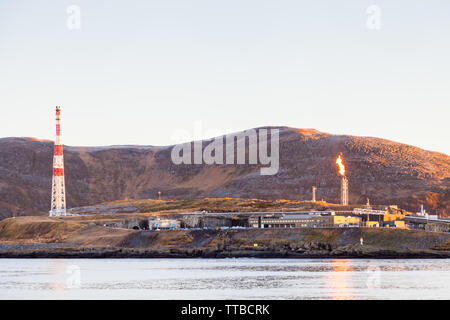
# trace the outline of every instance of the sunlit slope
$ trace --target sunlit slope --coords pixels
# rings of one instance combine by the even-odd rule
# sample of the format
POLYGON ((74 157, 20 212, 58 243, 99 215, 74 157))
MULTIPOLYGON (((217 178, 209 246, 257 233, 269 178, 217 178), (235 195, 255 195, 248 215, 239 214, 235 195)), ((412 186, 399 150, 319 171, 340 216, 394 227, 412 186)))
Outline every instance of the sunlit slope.
MULTIPOLYGON (((450 157, 445 154, 423 150, 419 148, 382 139, 328 134, 312 130, 279 127, 280 131, 280 171, 274 176, 260 176, 260 165, 174 165, 171 160, 171 147, 142 147, 124 146, 91 148, 79 147, 64 147, 68 207, 74 207, 124 199, 156 199, 160 190, 164 199, 192 199, 208 197, 217 197, 304 200, 311 199, 311 186, 317 186, 316 199, 339 203, 340 187, 340 177, 335 162, 337 155, 343 154, 349 186, 349 202, 364 204, 369 197, 372 204, 396 204, 408 210, 418 211, 422 202, 429 211, 450 215, 450 157)), ((51 184, 53 143, 25 138, 2 138, 0 142, 0 218, 16 215, 44 214, 49 210, 51 184)), ((207 145, 210 141, 204 141, 203 146, 207 145)))

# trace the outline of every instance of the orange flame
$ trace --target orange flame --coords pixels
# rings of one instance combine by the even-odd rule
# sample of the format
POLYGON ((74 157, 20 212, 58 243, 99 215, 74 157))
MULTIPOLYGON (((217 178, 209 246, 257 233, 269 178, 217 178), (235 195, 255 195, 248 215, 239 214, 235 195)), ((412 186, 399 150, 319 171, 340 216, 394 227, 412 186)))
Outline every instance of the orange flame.
POLYGON ((343 163, 343 159, 342 158, 340 154, 336 160, 336 164, 339 166, 339 172, 343 177, 345 174, 345 167, 343 163))

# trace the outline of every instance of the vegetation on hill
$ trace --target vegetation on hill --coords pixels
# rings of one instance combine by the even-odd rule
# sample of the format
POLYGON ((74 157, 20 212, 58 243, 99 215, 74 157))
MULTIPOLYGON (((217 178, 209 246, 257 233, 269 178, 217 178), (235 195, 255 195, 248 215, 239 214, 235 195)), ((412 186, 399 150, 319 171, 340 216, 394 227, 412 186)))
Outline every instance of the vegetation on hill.
MULTIPOLYGON (((160 190, 163 199, 186 200, 205 198, 285 199, 298 201, 311 199, 311 186, 317 186, 317 199, 335 203, 339 203, 340 179, 335 163, 336 156, 342 152, 349 182, 349 198, 351 204, 365 204, 368 197, 372 204, 394 204, 411 211, 418 211, 422 203, 429 212, 446 216, 450 214, 450 157, 445 154, 423 150, 412 146, 376 138, 326 134, 313 130, 278 127, 280 131, 280 171, 274 176, 260 176, 260 165, 174 165, 171 160, 171 147, 139 147, 135 146, 99 147, 64 147, 66 181, 68 208, 76 207, 117 200, 132 199, 157 199, 160 190)), ((0 142, 0 219, 13 216, 45 214, 49 209, 51 184, 53 143, 25 138, 2 138, 0 142)), ((262 201, 254 205, 266 205, 262 201)), ((203 148, 210 142, 204 141, 203 148)))
MULTIPOLYGON (((322 201, 314 202, 305 202, 289 200, 275 200, 253 199, 231 198, 204 198, 202 199, 180 200, 157 200, 151 199, 125 200, 108 202, 97 205, 80 207, 71 209, 70 212, 77 214, 116 214, 147 213, 160 212, 171 213, 193 211, 224 212, 259 212, 282 211, 301 211, 352 210, 356 207, 361 207, 361 205, 352 205, 344 206, 337 204, 333 204, 322 201)), ((386 206, 377 205, 372 207, 376 209, 381 209, 386 206)))

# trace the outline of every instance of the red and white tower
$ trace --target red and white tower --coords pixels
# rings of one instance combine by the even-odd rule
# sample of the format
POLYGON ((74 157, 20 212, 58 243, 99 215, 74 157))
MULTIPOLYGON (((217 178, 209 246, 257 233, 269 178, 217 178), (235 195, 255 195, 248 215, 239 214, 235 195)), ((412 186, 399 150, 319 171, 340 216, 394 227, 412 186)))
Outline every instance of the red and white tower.
POLYGON ((56 137, 54 147, 53 170, 52 188, 51 203, 51 209, 48 216, 66 216, 66 198, 65 189, 64 166, 63 151, 63 147, 61 143, 61 138, 60 134, 61 130, 61 123, 60 125, 61 117, 61 107, 57 105, 56 110, 56 137))

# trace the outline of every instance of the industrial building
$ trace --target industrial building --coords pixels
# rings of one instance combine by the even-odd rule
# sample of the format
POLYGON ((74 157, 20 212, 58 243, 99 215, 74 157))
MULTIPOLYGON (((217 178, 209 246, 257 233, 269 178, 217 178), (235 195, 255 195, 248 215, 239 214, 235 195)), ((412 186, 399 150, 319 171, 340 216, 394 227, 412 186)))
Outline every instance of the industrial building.
MULTIPOLYGON (((420 228, 424 229, 429 220, 422 217, 415 217, 397 214, 390 214, 385 211, 379 210, 370 210, 364 209, 362 210, 355 210, 359 213, 346 211, 338 212, 330 211, 321 213, 315 212, 307 212, 299 214, 275 212, 269 213, 253 213, 248 219, 248 226, 251 228, 333 228, 344 227, 395 228, 399 229, 420 228), (375 215, 376 220, 368 219, 369 215, 372 219, 375 215)), ((435 220, 431 220, 433 222, 450 225, 449 221, 435 220)), ((444 225, 443 229, 447 230, 444 225)))
POLYGON ((297 215, 293 214, 276 214, 266 215, 260 214, 262 215, 253 215, 249 217, 249 226, 255 228, 321 228, 340 227, 359 226, 360 222, 360 217, 349 217, 333 215, 322 215, 300 214, 297 215))
POLYGON ((366 221, 366 225, 367 227, 371 227, 374 228, 372 227, 378 228, 380 225, 378 221, 366 221))
POLYGON ((249 217, 249 226, 255 228, 295 228, 306 227, 310 228, 319 227, 331 227, 333 224, 333 220, 331 216, 309 215, 305 214, 297 215, 275 215, 256 215, 249 217))
POLYGON ((357 217, 348 216, 332 215, 333 219, 333 225, 336 226, 342 227, 351 226, 359 226, 361 222, 361 218, 357 217))
POLYGON ((390 221, 384 224, 385 227, 392 228, 406 229, 407 228, 405 222, 405 221, 400 220, 396 220, 394 221, 390 221))

